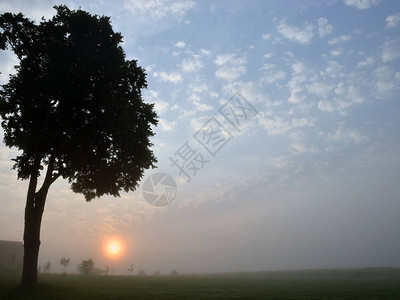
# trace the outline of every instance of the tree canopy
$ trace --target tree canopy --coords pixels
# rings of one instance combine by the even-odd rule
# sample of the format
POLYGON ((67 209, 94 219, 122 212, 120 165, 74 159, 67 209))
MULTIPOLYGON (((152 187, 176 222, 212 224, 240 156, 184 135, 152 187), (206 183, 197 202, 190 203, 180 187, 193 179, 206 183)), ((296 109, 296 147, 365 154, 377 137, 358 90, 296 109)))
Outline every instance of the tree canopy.
POLYGON ((83 274, 87 275, 93 270, 94 264, 93 260, 91 259, 87 259, 89 260, 82 260, 82 262, 78 265, 78 269, 81 274, 83 274))
POLYGON ((20 61, 15 75, 10 76, 9 82, 0 88, 0 114, 4 131, 4 142, 9 147, 15 147, 22 152, 16 157, 14 166, 20 179, 28 179, 39 175, 44 166, 47 166, 47 185, 60 177, 69 181, 73 191, 84 195, 87 201, 105 194, 119 196, 120 191, 131 191, 135 189, 146 168, 153 167, 156 160, 151 149, 149 138, 154 135, 151 126, 157 124, 157 116, 153 109, 153 104, 143 103, 141 90, 147 87, 145 70, 138 65, 136 60, 127 60, 121 45, 122 35, 113 31, 108 17, 92 15, 82 10, 73 11, 65 6, 56 6, 56 15, 48 20, 43 20, 38 25, 21 14, 6 13, 0 16, 0 49, 10 48, 18 57, 20 61))

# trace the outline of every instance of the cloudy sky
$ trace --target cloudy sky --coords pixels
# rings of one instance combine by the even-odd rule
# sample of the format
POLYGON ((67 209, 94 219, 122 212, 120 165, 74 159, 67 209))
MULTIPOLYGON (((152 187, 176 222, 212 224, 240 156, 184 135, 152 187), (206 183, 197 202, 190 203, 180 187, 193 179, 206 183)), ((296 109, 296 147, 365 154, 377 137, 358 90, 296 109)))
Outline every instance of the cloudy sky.
MULTIPOLYGON (((400 225, 400 123, 399 119, 400 53, 400 2, 387 0, 265 1, 120 0, 114 1, 86 1, 70 0, 62 3, 74 9, 81 8, 95 14, 110 16, 114 29, 124 36, 124 48, 129 59, 135 59, 147 70, 148 88, 144 93, 145 100, 154 104, 160 118, 153 141, 159 168, 147 172, 136 192, 125 194, 120 198, 105 197, 86 203, 82 195, 73 194, 66 182, 59 180, 50 189, 43 220, 40 262, 52 261, 54 271, 61 270, 58 259, 71 256, 71 272, 82 259, 92 257, 98 267, 112 266, 116 273, 124 273, 131 262, 139 269, 168 273, 173 269, 183 272, 214 272, 314 268, 365 267, 400 267, 400 240, 397 235, 400 225), (177 193, 172 203, 163 207, 153 207, 143 197, 143 181, 154 173, 166 173, 176 181, 177 193), (101 253, 103 241, 110 236, 117 236, 125 242, 126 254, 119 260, 111 261, 101 253)), ((17 152, 0 145, 0 240, 22 240, 24 204, 27 182, 17 181, 11 160, 17 152)), ((53 6, 61 2, 37 0, 3 0, 0 4, 0 12, 22 12, 31 19, 50 18, 54 13, 53 6)), ((0 83, 4 84, 17 61, 10 52, 1 52, 0 57, 0 83)))

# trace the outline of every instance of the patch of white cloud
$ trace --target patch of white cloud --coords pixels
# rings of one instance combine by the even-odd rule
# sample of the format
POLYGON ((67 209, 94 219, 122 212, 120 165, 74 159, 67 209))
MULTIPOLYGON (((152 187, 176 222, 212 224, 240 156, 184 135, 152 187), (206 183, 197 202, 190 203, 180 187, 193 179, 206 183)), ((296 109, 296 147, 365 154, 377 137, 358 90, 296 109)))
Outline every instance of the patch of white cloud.
POLYGON ((320 18, 318 21, 318 33, 320 37, 323 37, 330 34, 332 32, 333 28, 333 26, 329 24, 328 20, 324 18, 320 18))
POLYGON ((323 73, 323 76, 327 77, 336 78, 344 76, 344 70, 345 70, 344 66, 340 64, 336 61, 330 60, 332 61, 328 61, 327 67, 323 73))
POLYGON ((335 97, 333 100, 335 104, 339 111, 341 111, 341 115, 346 114, 344 111, 352 105, 355 104, 352 102, 343 100, 343 99, 335 97))
POLYGON ((235 54, 227 53, 229 54, 223 54, 217 55, 216 60, 215 58, 214 63, 218 66, 226 64, 229 61, 235 58, 235 54))
POLYGON ((336 87, 335 90, 335 94, 340 95, 344 94, 345 90, 345 86, 344 82, 339 82, 336 87))
POLYGON ((159 124, 160 124, 162 129, 165 131, 169 131, 173 129, 174 129, 177 124, 177 122, 175 121, 168 121, 164 119, 160 118, 159 120, 159 124))
POLYGON ((208 111, 213 109, 214 108, 210 105, 203 103, 201 103, 201 97, 196 94, 192 94, 189 98, 189 100, 195 107, 196 111, 208 111))
POLYGON ((371 7, 379 4, 380 0, 344 0, 344 3, 349 6, 353 6, 360 10, 367 9, 371 7))
POLYGON ((319 151, 314 147, 309 147, 302 143, 294 143, 289 146, 289 150, 294 154, 297 155, 302 153, 306 153, 308 152, 315 153, 319 151))
POLYGON ((246 56, 238 57, 235 54, 229 53, 227 54, 222 54, 217 56, 213 63, 220 67, 216 70, 215 74, 217 78, 229 81, 235 80, 236 79, 246 72, 246 68, 247 60, 246 56))
POLYGON ((345 82, 341 81, 332 87, 332 90, 336 96, 332 98, 319 100, 317 106, 321 111, 329 112, 331 113, 337 110, 343 115, 347 114, 345 110, 354 105, 362 103, 365 101, 365 97, 363 92, 362 92, 365 88, 365 84, 363 76, 361 73, 352 73, 347 77, 345 82))
POLYGON ((186 46, 185 42, 181 41, 179 41, 173 45, 176 47, 179 48, 184 48, 186 46))
POLYGON ((211 54, 211 51, 209 50, 204 49, 200 49, 199 53, 201 54, 199 55, 207 56, 211 54))
POLYGON ((284 79, 286 78, 286 72, 282 70, 275 70, 271 69, 263 75, 262 81, 271 84, 284 79))
POLYGON ((136 15, 138 14, 142 15, 149 16, 155 19, 161 19, 168 18, 174 20, 181 21, 188 11, 195 7, 195 2, 190 0, 183 0, 179 1, 169 0, 124 0, 124 7, 132 13, 136 15))
POLYGON ((194 132, 196 132, 202 129, 206 123, 211 118, 208 116, 201 116, 196 118, 194 117, 191 119, 190 124, 194 132))
POLYGON ((303 45, 307 45, 311 42, 314 35, 315 26, 311 24, 306 24, 301 28, 283 23, 281 23, 277 28, 278 32, 284 37, 292 41, 298 42, 299 43, 303 45))
POLYGON ((333 56, 339 56, 343 53, 343 49, 341 48, 337 48, 339 49, 330 50, 330 55, 333 56))
POLYGON ((334 105, 330 102, 332 101, 325 100, 323 100, 318 102, 318 108, 322 111, 329 112, 333 112, 335 109, 334 105))
POLYGON ((19 63, 19 61, 16 55, 10 50, 6 50, 4 51, 0 51, 0 68, 1 72, 0 77, 0 83, 1 85, 7 83, 9 79, 9 75, 17 73, 16 72, 15 68, 13 67, 19 63))
POLYGON ((265 117, 259 119, 259 122, 261 126, 263 126, 269 135, 279 135, 287 132, 292 127, 288 120, 286 120, 280 116, 276 116, 272 118, 268 118, 267 116, 263 116, 265 117))
POLYGON ((348 41, 352 39, 352 36, 350 35, 346 35, 345 34, 335 37, 328 41, 329 44, 334 45, 348 41))
POLYGON ((400 23, 400 13, 396 13, 396 14, 391 15, 386 18, 386 28, 393 28, 399 25, 400 23))
POLYGON ((285 156, 280 156, 273 159, 273 163, 274 167, 278 169, 282 169, 287 168, 291 163, 292 165, 292 161, 291 161, 285 156))
POLYGON ((172 72, 170 73, 162 71, 163 72, 154 72, 153 75, 155 78, 159 78, 162 81, 169 82, 175 84, 179 83, 184 80, 181 74, 177 72, 172 72))
POLYGON ((265 40, 269 40, 271 38, 271 34, 262 34, 262 39, 265 40))
POLYGON ((276 65, 271 63, 267 63, 263 65, 264 66, 259 69, 260 70, 270 70, 274 68, 275 66, 276 65))
MULTIPOLYGON (((268 95, 265 92, 260 84, 256 82, 251 81, 249 82, 235 82, 231 84, 224 86, 224 92, 227 94, 232 95, 237 93, 246 100, 254 106, 256 110, 260 110, 260 105, 269 106, 271 102, 268 95)), ((227 100, 223 100, 220 104, 224 104, 227 100)))
POLYGON ((357 64, 357 67, 360 68, 372 65, 375 61, 374 57, 371 56, 362 61, 357 64))
POLYGON ((290 98, 289 96, 288 102, 293 103, 300 103, 304 98, 305 100, 305 96, 301 94, 304 90, 303 85, 304 85, 306 80, 307 80, 305 63, 301 62, 297 62, 292 65, 292 75, 291 79, 288 83, 287 86, 289 87, 290 93, 290 98))
POLYGON ((53 6, 57 4, 53 1, 31 0, 32 1, 18 0, 11 1, 0 1, 0 13, 7 12, 11 12, 16 14, 21 13, 25 16, 38 22, 41 21, 42 16, 43 18, 48 19, 55 15, 56 11, 53 6))
POLYGON ((212 98, 216 98, 220 96, 220 94, 214 91, 212 91, 211 90, 210 95, 212 98))
POLYGON ((164 113, 170 106, 166 101, 159 99, 159 92, 158 92, 154 90, 145 90, 143 96, 146 102, 155 104, 154 108, 157 113, 160 114, 164 113))
POLYGON ((292 121, 292 125, 294 128, 301 127, 309 127, 314 126, 315 122, 315 119, 311 118, 293 118, 292 121))
POLYGON ((399 57, 400 55, 400 38, 396 39, 394 39, 384 43, 383 49, 382 52, 382 61, 386 63, 395 59, 399 57))
POLYGON ((194 104, 197 111, 208 111, 213 110, 213 107, 210 105, 198 102, 194 102, 193 104, 194 104))
POLYGON ((325 82, 314 82, 308 87, 308 91, 313 94, 324 98, 327 97, 330 92, 333 88, 334 87, 332 84, 325 82))
POLYGON ((365 99, 361 91, 357 86, 351 85, 348 87, 347 96, 347 97, 353 101, 355 103, 360 103, 364 102, 365 99))
POLYGON ((344 142, 348 144, 359 144, 368 141, 368 137, 364 134, 357 130, 351 129, 346 129, 342 126, 331 132, 321 132, 320 131, 319 136, 327 139, 328 140, 338 142, 344 142))
POLYGON ((243 66, 224 66, 220 68, 215 73, 217 78, 225 80, 230 81, 234 80, 238 78, 243 74, 246 72, 246 68, 243 66))
POLYGON ((390 67, 386 66, 379 66, 374 72, 374 76, 376 81, 374 86, 376 91, 380 98, 384 98, 386 94, 392 91, 397 90, 398 90, 400 81, 396 77, 395 71, 390 67))
POLYGON ((185 72, 194 72, 200 70, 203 66, 203 64, 200 60, 200 56, 198 55, 193 55, 193 57, 184 59, 181 64, 182 70, 185 72))
POLYGON ((306 67, 304 63, 302 62, 297 62, 293 64, 292 67, 294 74, 299 74, 305 71, 306 69, 306 67))
POLYGON ((166 101, 161 100, 157 100, 159 101, 155 102, 155 106, 154 107, 157 113, 162 113, 168 109, 169 105, 166 101))
POLYGON ((191 86, 191 90, 195 93, 200 93, 208 91, 208 86, 205 84, 196 84, 191 86))
POLYGON ((262 56, 266 59, 268 59, 273 58, 271 57, 275 54, 273 53, 267 53, 262 56))

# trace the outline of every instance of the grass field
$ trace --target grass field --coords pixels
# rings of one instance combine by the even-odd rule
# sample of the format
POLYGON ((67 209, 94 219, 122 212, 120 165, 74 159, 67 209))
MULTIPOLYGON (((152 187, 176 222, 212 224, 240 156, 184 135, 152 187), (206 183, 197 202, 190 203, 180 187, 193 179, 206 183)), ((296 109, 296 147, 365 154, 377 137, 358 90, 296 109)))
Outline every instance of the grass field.
POLYGON ((400 269, 360 269, 358 270, 323 270, 241 273, 206 275, 152 276, 141 277, 137 276, 98 276, 68 275, 64 277, 57 274, 40 274, 40 284, 35 290, 21 290, 14 287, 18 285, 19 277, 15 275, 0 275, 0 299, 66 299, 70 300, 79 299, 108 299, 112 300, 125 299, 400 299, 400 269))

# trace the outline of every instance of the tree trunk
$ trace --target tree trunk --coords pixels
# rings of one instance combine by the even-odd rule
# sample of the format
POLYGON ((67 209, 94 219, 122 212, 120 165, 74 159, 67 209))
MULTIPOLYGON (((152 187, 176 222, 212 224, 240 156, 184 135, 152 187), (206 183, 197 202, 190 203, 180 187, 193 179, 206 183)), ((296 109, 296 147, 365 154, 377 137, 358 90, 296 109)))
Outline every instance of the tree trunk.
MULTIPOLYGON (((54 162, 54 157, 50 157, 46 175, 42 186, 36 193, 37 181, 39 171, 32 173, 29 184, 26 203, 25 212, 24 239, 24 250, 23 269, 21 285, 23 287, 32 287, 37 285, 37 279, 38 259, 40 243, 40 232, 42 217, 44 210, 47 195, 50 185, 60 176, 57 174, 53 176, 54 162)), ((36 170, 39 170, 40 163, 40 159, 35 161, 36 170)))
POLYGON ((24 287, 31 287, 37 285, 37 279, 38 259, 40 243, 40 231, 43 212, 47 194, 47 190, 42 190, 32 195, 28 192, 28 197, 25 212, 24 241, 24 251, 23 270, 21 286, 24 287), (33 203, 33 206, 30 204, 33 203))

